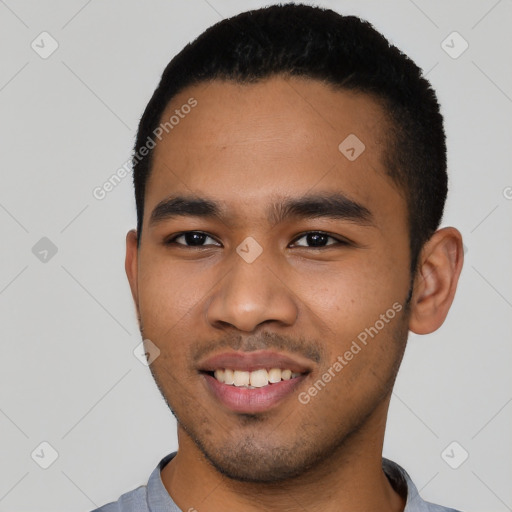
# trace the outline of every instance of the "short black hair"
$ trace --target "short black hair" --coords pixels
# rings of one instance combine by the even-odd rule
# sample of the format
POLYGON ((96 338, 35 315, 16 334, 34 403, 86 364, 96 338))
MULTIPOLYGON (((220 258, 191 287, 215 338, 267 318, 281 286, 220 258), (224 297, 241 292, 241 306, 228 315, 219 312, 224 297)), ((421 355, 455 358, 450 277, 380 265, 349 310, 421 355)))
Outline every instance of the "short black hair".
POLYGON ((152 164, 152 147, 144 158, 140 158, 140 151, 160 124, 163 112, 172 98, 189 86, 214 80, 227 80, 242 84, 253 83, 274 76, 295 76, 315 79, 341 90, 368 93, 380 102, 389 121, 385 162, 386 171, 406 198, 410 241, 411 271, 415 271, 419 253, 424 244, 438 228, 442 218, 447 192, 446 147, 443 120, 434 90, 413 61, 393 45, 368 22, 355 16, 345 16, 324 8, 287 3, 249 11, 221 21, 209 28, 172 59, 163 72, 160 82, 146 108, 140 121, 132 158, 137 216, 138 244, 141 238, 145 191, 152 164))

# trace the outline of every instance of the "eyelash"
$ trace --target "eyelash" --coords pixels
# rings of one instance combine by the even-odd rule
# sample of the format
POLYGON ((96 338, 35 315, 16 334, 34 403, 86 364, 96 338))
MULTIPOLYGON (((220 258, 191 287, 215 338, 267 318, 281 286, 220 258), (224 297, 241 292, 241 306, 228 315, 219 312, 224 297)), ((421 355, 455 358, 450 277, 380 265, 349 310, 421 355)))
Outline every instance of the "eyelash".
MULTIPOLYGON (((296 237, 292 243, 295 243, 299 240, 310 235, 321 235, 325 236, 329 239, 335 240, 337 242, 333 244, 329 244, 322 246, 313 247, 305 246, 298 246, 301 247, 305 247, 311 249, 322 249, 333 246, 346 245, 351 244, 346 240, 339 238, 333 236, 328 233, 321 231, 308 231, 296 237)), ((205 232, 199 231, 186 231, 174 235, 164 241, 164 245, 171 246, 169 245, 174 245, 191 248, 201 248, 208 247, 205 245, 188 245, 176 242, 177 239, 184 236, 188 234, 197 234, 204 235, 215 240, 212 236, 205 232)))

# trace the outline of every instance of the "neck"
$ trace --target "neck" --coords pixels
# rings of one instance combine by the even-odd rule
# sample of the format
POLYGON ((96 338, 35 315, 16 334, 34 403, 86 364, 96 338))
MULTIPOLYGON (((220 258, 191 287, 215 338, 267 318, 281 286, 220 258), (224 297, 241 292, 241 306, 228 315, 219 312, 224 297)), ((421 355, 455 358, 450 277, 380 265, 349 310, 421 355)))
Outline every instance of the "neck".
POLYGON ((207 460, 191 438, 179 427, 178 431, 179 449, 175 457, 161 472, 162 482, 178 506, 185 511, 217 512, 221 510, 243 510, 247 512, 267 511, 310 512, 370 512, 403 512, 406 501, 396 493, 382 470, 382 450, 389 397, 359 429, 346 437, 342 444, 320 465, 295 478, 270 484, 234 481, 220 474, 207 460))

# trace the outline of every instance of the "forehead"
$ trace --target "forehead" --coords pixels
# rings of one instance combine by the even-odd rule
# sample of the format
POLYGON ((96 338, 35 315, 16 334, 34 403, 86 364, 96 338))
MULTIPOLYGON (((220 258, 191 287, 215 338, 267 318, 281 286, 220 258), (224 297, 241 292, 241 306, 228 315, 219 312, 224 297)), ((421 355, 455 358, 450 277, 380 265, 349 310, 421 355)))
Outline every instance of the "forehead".
POLYGON ((174 98, 164 111, 160 122, 173 121, 154 149, 152 171, 146 187, 145 219, 156 204, 168 195, 183 193, 213 197, 237 210, 248 210, 248 205, 264 208, 268 199, 286 195, 297 196, 316 191, 339 191, 363 204, 404 213, 401 195, 386 173, 384 159, 386 144, 387 122, 384 111, 378 102, 366 94, 338 90, 313 79, 274 77, 257 83, 243 84, 219 80, 187 88, 174 98), (182 106, 196 103, 192 109, 182 106))

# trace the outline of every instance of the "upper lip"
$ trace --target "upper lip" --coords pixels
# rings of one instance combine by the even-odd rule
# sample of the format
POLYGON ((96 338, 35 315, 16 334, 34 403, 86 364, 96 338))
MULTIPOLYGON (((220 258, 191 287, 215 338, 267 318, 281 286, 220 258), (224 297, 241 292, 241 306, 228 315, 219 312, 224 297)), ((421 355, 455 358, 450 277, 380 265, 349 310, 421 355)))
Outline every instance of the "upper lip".
POLYGON ((312 369, 312 365, 310 361, 299 356, 293 356, 278 352, 265 350, 261 351, 246 352, 236 351, 225 352, 210 356, 202 361, 198 366, 200 371, 211 372, 220 369, 227 369, 246 371, 252 371, 260 369, 269 369, 274 368, 289 369, 293 372, 298 373, 309 373, 312 369))

